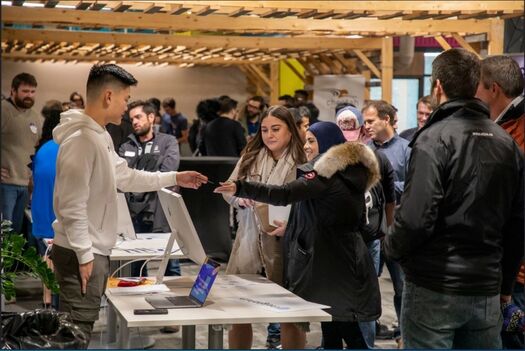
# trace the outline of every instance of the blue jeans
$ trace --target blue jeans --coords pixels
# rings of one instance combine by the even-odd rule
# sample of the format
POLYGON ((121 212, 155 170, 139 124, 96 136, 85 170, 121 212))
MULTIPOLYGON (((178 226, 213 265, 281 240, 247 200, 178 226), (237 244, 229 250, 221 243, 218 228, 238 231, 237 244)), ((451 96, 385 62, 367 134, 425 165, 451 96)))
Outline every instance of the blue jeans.
POLYGON ((393 300, 397 318, 400 324, 401 307, 402 303, 403 289, 405 279, 404 274, 400 265, 396 262, 392 260, 385 256, 385 263, 389 272, 393 285, 394 291, 394 295, 393 300))
MULTIPOLYGON (((363 337, 369 349, 374 348, 376 329, 376 321, 371 321, 367 322, 358 322, 363 337)), ((375 240, 366 244, 368 248, 368 251, 372 259, 376 273, 377 274, 379 273, 380 255, 380 240, 375 240)))
POLYGON ((405 348, 410 349, 500 349, 502 345, 500 335, 502 324, 499 295, 491 296, 472 296, 452 295, 440 293, 421 287, 407 281, 404 288, 401 315, 401 328, 405 348))
POLYGON ((24 212, 29 200, 28 188, 27 186, 23 186, 7 184, 0 184, 2 207, 2 219, 12 221, 12 229, 17 233, 21 234, 24 212))

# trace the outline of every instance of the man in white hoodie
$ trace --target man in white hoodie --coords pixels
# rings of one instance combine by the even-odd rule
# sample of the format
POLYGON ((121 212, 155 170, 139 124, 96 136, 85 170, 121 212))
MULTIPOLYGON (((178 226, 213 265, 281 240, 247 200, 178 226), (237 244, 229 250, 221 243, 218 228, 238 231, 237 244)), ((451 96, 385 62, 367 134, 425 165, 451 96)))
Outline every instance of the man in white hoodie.
POLYGON ((68 110, 61 115, 61 122, 53 131, 54 140, 59 144, 59 149, 54 196, 54 208, 56 220, 53 224, 55 235, 53 248, 51 256, 55 264, 56 275, 60 286, 60 310, 70 313, 73 321, 90 337, 94 322, 98 319, 101 297, 104 293, 109 272, 109 254, 117 239, 117 189, 126 192, 148 192, 175 185, 196 189, 208 181, 206 177, 195 171, 179 172, 147 172, 131 169, 127 166, 127 162, 116 154, 110 137, 105 128, 108 123, 119 124, 130 97, 130 87, 137 84, 137 80, 128 72, 114 64, 94 65, 89 74, 87 85, 87 100, 85 110, 68 110))

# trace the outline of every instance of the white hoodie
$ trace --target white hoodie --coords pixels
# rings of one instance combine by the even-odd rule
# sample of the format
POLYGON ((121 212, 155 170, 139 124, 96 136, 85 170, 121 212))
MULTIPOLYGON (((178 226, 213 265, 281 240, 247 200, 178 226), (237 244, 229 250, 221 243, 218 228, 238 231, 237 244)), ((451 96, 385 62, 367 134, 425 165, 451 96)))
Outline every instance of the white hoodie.
POLYGON ((54 194, 54 211, 57 219, 53 224, 55 234, 54 243, 60 246, 74 250, 81 265, 94 259, 93 254, 109 255, 116 242, 117 219, 117 188, 124 192, 146 192, 161 189, 162 187, 176 185, 176 172, 147 172, 130 169, 125 161, 116 154, 111 138, 107 131, 81 110, 74 109, 62 113, 60 123, 53 131, 54 140, 59 146, 54 194))

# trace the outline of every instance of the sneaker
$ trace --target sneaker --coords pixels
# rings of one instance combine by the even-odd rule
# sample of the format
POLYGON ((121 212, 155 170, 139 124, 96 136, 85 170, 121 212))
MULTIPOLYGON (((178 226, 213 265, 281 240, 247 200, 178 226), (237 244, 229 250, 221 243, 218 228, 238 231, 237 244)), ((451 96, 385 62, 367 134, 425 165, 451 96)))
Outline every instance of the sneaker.
POLYGON ((268 338, 266 344, 266 348, 269 349, 282 349, 282 345, 281 344, 280 339, 274 338, 268 338))
POLYGON ((160 329, 160 332, 163 333, 169 334, 176 333, 180 330, 180 327, 178 326, 165 326, 160 329))

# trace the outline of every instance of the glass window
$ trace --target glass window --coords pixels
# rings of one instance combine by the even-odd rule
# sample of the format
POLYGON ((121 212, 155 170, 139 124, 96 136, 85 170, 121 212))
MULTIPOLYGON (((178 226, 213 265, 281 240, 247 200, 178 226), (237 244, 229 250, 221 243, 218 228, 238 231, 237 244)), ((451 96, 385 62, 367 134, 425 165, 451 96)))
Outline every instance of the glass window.
POLYGON ((424 96, 429 95, 430 95, 431 86, 430 85, 430 81, 432 70, 432 64, 433 60, 441 53, 424 53, 424 67, 423 88, 423 92, 424 96))
MULTIPOLYGON (((392 103, 398 110, 398 133, 406 129, 415 127, 417 126, 416 107, 419 96, 419 79, 413 78, 414 79, 396 78, 393 81, 393 90, 392 103)), ((381 82, 379 79, 371 79, 370 98, 374 100, 380 100, 382 91, 381 86, 373 86, 381 82)))

